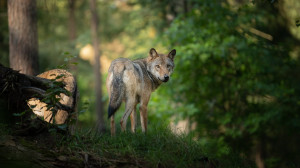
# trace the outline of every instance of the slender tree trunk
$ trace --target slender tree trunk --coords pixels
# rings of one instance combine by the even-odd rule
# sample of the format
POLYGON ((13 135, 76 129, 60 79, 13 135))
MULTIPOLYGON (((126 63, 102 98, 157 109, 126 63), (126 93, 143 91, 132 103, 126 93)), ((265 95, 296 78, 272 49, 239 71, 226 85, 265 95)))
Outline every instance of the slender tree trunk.
MULTIPOLYGON (((76 41, 75 43, 76 37, 76 19, 75 15, 76 7, 76 0, 68 0, 68 33, 70 44, 71 48, 75 49, 76 41)), ((70 65, 70 70, 76 77, 78 74, 78 69, 76 65, 70 65)), ((78 62, 78 59, 75 57, 70 61, 74 62, 78 62)))
POLYGON ((68 0, 69 12, 69 22, 68 24, 69 30, 68 34, 69 32, 69 37, 70 41, 74 41, 76 38, 76 29, 75 14, 75 6, 76 0, 68 0))
POLYGON ((264 138, 259 138, 259 140, 256 145, 255 150, 255 162, 257 166, 257 168, 265 168, 264 157, 265 145, 264 147, 265 143, 264 142, 264 138))
POLYGON ((104 112, 102 100, 102 86, 100 66, 100 58, 99 43, 97 34, 98 26, 98 17, 96 9, 96 0, 90 0, 91 16, 92 16, 91 21, 91 27, 92 37, 94 50, 95 56, 94 54, 95 59, 94 68, 95 81, 96 99, 96 112, 98 117, 97 120, 98 132, 104 132, 105 130, 104 116, 104 112))
POLYGON ((186 17, 189 10, 188 5, 188 0, 183 0, 183 8, 184 14, 186 17))
POLYGON ((25 74, 32 75, 37 75, 39 67, 38 60, 38 40, 37 29, 36 6, 36 0, 8 0, 8 12, 9 34, 9 51, 10 67, 16 70, 20 70, 20 72, 25 74))

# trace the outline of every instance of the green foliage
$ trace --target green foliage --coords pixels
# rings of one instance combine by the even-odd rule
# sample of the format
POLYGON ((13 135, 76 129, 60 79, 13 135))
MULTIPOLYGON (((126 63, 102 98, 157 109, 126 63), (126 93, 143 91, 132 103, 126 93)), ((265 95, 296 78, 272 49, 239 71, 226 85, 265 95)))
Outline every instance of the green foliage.
POLYGON ((18 117, 20 117, 26 114, 27 111, 28 113, 28 110, 27 110, 25 111, 24 111, 20 113, 13 113, 13 116, 18 117))
MULTIPOLYGON (((1 138, 4 137, 6 135, 8 135, 12 133, 12 131, 10 127, 8 127, 10 126, 1 122, 0 125, 0 132, 1 138)), ((0 139, 0 141, 1 140, 3 139, 0 139)))
POLYGON ((59 103, 60 99, 59 95, 62 94, 64 94, 68 96, 71 96, 71 93, 64 88, 64 83, 60 81, 56 81, 58 80, 64 76, 65 75, 58 75, 53 79, 49 80, 51 81, 48 86, 49 87, 46 91, 45 96, 41 101, 47 104, 47 110, 52 110, 54 117, 57 111, 57 104, 59 103))
POLYGON ((76 62, 74 62, 74 59, 78 57, 74 55, 73 55, 69 52, 65 52, 62 54, 64 58, 64 64, 57 66, 58 69, 65 69, 70 70, 70 66, 73 65, 77 66, 79 64, 76 62))
MULTIPOLYGON (((231 9, 229 5, 225 3, 206 1, 197 1, 198 7, 193 9, 186 17, 182 16, 175 19, 167 32, 170 45, 177 49, 176 66, 171 85, 172 97, 176 102, 173 111, 176 115, 181 107, 196 107, 196 111, 185 109, 184 114, 197 122, 197 132, 205 144, 210 143, 216 138, 216 145, 228 145, 234 150, 247 154, 252 152, 252 147, 260 143, 270 146, 264 149, 269 159, 290 155, 289 160, 296 161, 297 157, 291 155, 296 154, 292 146, 299 146, 295 142, 283 154, 278 151, 277 146, 286 142, 288 136, 293 143, 299 137, 299 133, 294 131, 300 128, 299 107, 300 91, 299 78, 295 79, 295 73, 299 72, 299 60, 294 60, 289 56, 289 52, 294 45, 276 44, 252 32, 256 28, 264 30, 267 25, 268 19, 266 14, 267 10, 263 11, 253 5, 243 6, 236 11, 231 9)), ((224 147, 220 147, 217 151, 222 153, 224 147)))

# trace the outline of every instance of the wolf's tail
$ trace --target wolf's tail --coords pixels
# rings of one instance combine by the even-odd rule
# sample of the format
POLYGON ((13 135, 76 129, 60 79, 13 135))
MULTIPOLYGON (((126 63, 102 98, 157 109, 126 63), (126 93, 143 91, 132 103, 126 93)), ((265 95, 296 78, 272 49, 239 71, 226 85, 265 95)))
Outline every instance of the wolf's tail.
POLYGON ((110 100, 108 108, 108 118, 109 118, 118 110, 121 105, 124 95, 125 89, 123 79, 123 75, 124 71, 120 72, 113 72, 114 77, 113 78, 111 85, 111 89, 110 91, 111 95, 110 96, 110 100))

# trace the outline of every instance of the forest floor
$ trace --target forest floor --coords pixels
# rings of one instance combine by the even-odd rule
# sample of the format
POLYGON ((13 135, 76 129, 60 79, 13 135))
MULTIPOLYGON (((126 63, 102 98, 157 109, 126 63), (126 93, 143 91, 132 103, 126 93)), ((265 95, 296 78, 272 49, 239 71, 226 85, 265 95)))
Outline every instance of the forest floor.
POLYGON ((120 133, 116 137, 112 137, 108 134, 98 135, 93 134, 92 131, 79 131, 74 135, 63 135, 60 133, 46 131, 37 135, 18 136, 1 126, 0 135, 0 163, 1 167, 10 168, 49 168, 66 167, 71 168, 116 167, 211 167, 253 167, 253 162, 237 157, 230 157, 218 158, 203 151, 201 146, 189 136, 180 136, 172 134, 169 130, 163 129, 156 129, 148 132, 147 134, 139 133, 134 134, 130 133, 120 133))

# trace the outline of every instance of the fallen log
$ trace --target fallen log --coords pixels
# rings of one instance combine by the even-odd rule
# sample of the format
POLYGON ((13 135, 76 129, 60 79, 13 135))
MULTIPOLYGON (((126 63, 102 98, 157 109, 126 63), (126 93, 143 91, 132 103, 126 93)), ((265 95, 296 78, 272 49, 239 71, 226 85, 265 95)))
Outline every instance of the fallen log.
MULTIPOLYGON (((32 111, 36 115, 46 122, 51 123, 56 125, 67 124, 73 120, 77 120, 76 110, 78 97, 79 95, 77 88, 77 84, 75 79, 73 75, 67 71, 62 69, 55 69, 47 71, 37 76, 33 76, 22 74, 17 71, 11 69, 0 64, 0 98, 8 99, 12 100, 16 99, 18 102, 10 101, 9 102, 21 104, 22 107, 20 112, 17 108, 12 111, 15 113, 20 113, 25 109, 29 107, 32 111), (28 107, 24 107, 27 103, 28 107)), ((18 107, 21 105, 15 105, 18 107)))

